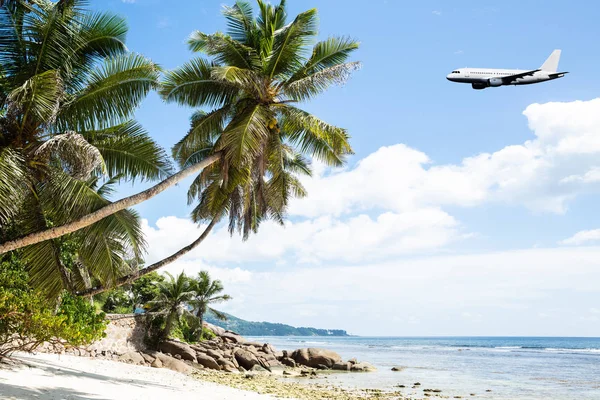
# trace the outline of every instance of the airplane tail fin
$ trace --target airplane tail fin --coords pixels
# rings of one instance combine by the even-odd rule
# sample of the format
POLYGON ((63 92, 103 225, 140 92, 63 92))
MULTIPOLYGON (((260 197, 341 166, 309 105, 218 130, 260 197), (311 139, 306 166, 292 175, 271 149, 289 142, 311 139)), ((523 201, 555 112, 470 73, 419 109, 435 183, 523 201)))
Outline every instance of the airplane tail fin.
POLYGON ((557 49, 552 52, 552 53, 543 64, 540 68, 541 70, 546 71, 553 72, 557 72, 558 68, 558 66, 561 54, 561 50, 557 49))

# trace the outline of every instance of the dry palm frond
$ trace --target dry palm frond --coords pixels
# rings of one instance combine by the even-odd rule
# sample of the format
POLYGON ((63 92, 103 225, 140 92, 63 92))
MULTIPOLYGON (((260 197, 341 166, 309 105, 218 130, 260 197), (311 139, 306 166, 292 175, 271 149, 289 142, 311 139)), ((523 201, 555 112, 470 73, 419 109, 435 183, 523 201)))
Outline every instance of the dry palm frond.
POLYGON ((94 170, 100 167, 104 170, 105 169, 103 157, 97 148, 86 141, 83 136, 73 131, 70 131, 63 134, 56 135, 41 145, 36 151, 36 156, 47 163, 54 159, 60 162, 67 173, 71 176, 77 179, 88 179, 94 170))

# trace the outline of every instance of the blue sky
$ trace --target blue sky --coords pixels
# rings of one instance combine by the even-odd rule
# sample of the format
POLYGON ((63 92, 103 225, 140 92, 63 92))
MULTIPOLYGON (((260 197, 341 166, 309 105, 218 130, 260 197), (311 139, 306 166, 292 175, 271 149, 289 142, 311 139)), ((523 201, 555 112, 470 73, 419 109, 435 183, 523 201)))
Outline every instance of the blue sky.
MULTIPOLYGON (((330 35, 348 35, 362 41, 355 58, 364 65, 343 88, 335 88, 303 107, 326 121, 349 129, 355 153, 345 171, 324 171, 308 184, 310 198, 292 206, 289 225, 285 230, 269 225, 245 244, 219 230, 206 244, 170 269, 192 272, 204 267, 222 279, 236 300, 222 308, 243 318, 345 329, 358 334, 403 335, 592 335, 600 329, 600 291, 589 285, 600 278, 598 195, 600 150, 593 134, 600 128, 600 103, 594 101, 599 92, 597 43, 600 5, 590 1, 567 7, 561 1, 504 1, 499 5, 438 1, 404 2, 399 1, 289 0, 290 16, 314 6, 319 9, 322 39, 330 35), (446 74, 457 67, 538 68, 555 47, 564 50, 559 69, 572 72, 564 79, 532 86, 495 88, 479 91, 446 81, 446 74), (284 296, 276 285, 290 285, 284 296)), ((196 29, 209 33, 226 28, 219 9, 228 1, 96 0, 92 6, 126 16, 130 26, 128 47, 153 59, 166 68, 174 68, 192 57, 184 41, 196 29)), ((187 219, 185 183, 137 207, 147 222, 150 262, 192 241, 198 230, 187 219)), ((138 111, 137 117, 164 148, 170 148, 187 130, 191 110, 164 103, 153 93, 138 111)), ((145 185, 122 186, 119 195, 131 194, 145 185)))

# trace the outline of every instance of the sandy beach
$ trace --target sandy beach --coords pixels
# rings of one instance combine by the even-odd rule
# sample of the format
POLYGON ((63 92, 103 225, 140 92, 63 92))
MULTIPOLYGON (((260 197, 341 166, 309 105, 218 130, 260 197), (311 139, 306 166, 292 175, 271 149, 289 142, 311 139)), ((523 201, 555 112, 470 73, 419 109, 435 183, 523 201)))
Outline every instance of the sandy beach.
POLYGON ((200 398, 214 400, 272 400, 276 397, 254 393, 199 380, 167 369, 160 369, 137 366, 105 360, 52 354, 16 354, 14 358, 27 364, 16 367, 0 367, 0 399, 82 400, 86 399, 109 400, 127 400, 172 399, 183 400, 200 398))

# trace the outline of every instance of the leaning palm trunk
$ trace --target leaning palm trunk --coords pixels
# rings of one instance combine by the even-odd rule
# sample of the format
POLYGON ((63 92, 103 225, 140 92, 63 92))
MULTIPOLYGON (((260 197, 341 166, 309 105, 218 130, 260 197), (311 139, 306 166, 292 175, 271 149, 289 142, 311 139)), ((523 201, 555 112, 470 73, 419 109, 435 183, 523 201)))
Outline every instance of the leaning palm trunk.
POLYGON ((85 291, 76 293, 81 296, 93 296, 123 285, 129 284, 141 277, 159 269, 175 261, 195 248, 206 238, 218 221, 218 218, 214 218, 195 241, 169 256, 149 266, 129 275, 122 277, 112 286, 102 286, 85 290, 85 291))
POLYGON ((210 165, 219 159, 219 153, 215 153, 202 161, 187 168, 173 175, 150 188, 134 195, 124 198, 99 209, 98 210, 66 224, 30 234, 17 239, 5 242, 0 245, 0 254, 15 250, 27 246, 48 240, 57 238, 89 226, 105 218, 118 212, 141 203, 157 195, 172 186, 178 183, 187 177, 196 173, 210 165))

